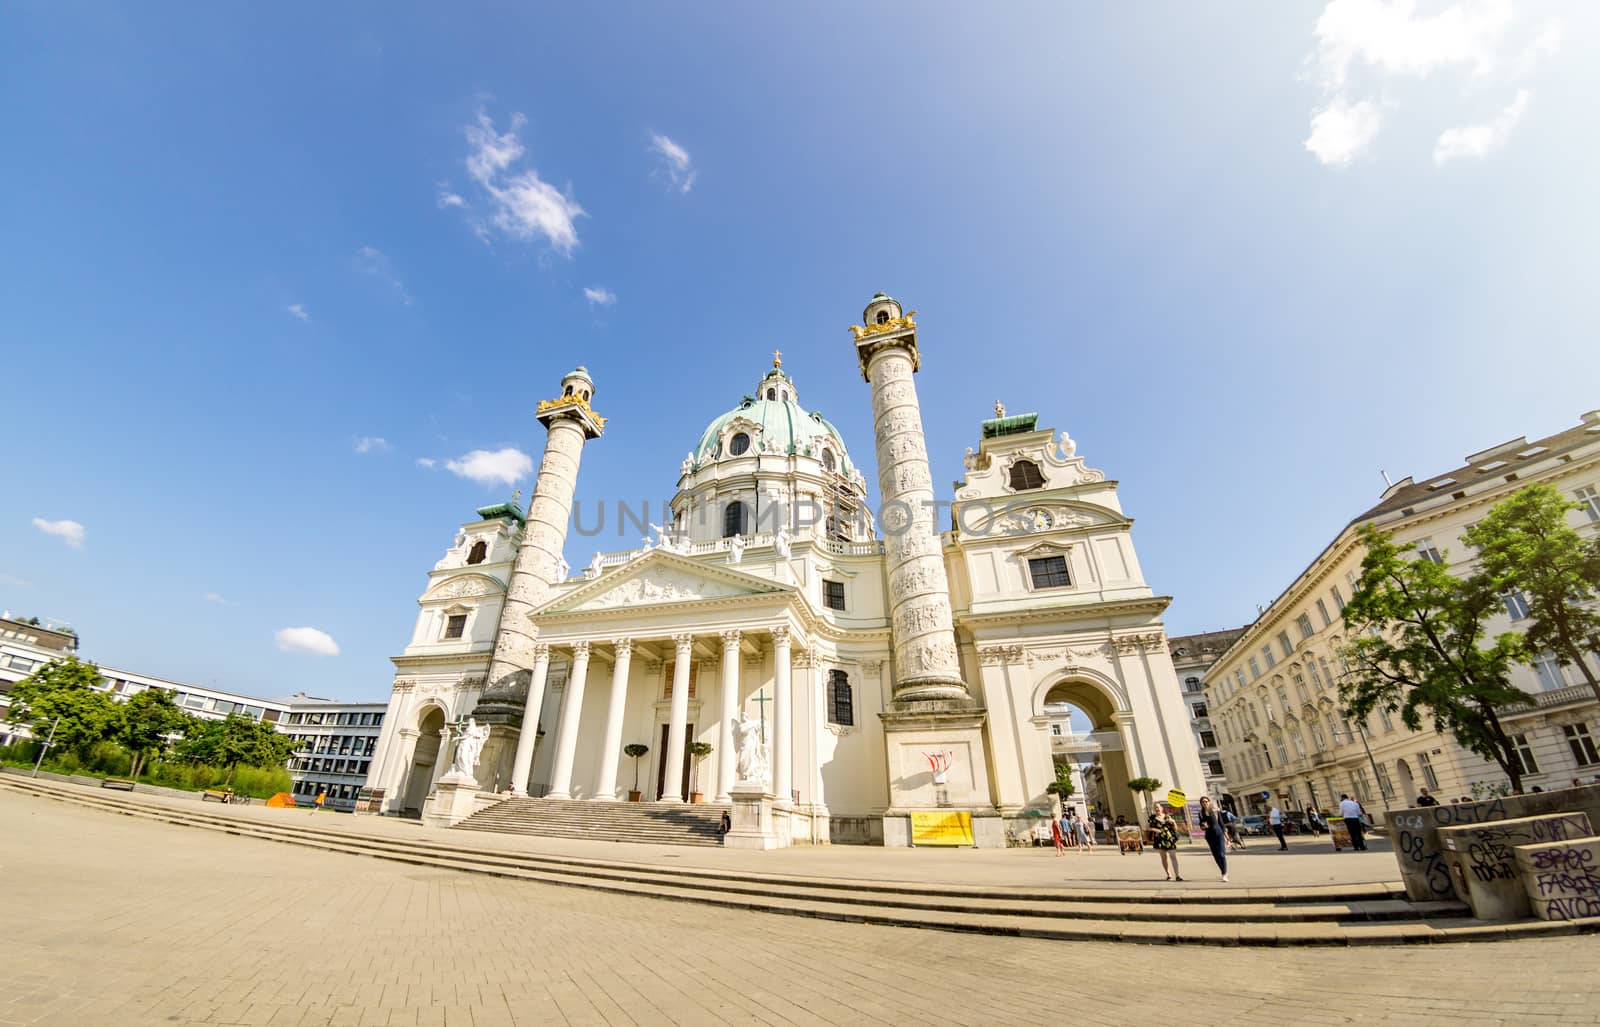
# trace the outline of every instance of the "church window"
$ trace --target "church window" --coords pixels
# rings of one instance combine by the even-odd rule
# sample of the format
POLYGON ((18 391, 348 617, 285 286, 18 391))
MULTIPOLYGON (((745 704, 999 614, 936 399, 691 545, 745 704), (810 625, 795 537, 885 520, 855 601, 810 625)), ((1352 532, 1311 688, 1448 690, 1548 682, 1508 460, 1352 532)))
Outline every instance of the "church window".
POLYGON ((840 611, 845 611, 845 588, 843 582, 837 581, 823 580, 825 605, 830 609, 840 611))
POLYGON ((742 455, 749 450, 751 441, 748 434, 741 432, 732 436, 729 442, 729 451, 731 455, 736 456, 742 455))
POLYGON ((828 697, 829 723, 845 726, 853 726, 854 722, 852 689, 845 671, 835 669, 829 672, 828 697))
POLYGON ((889 320, 889 316, 887 310, 880 310, 876 317, 876 324, 886 324, 889 320))
POLYGON ((462 638, 467 618, 464 613, 448 616, 444 634, 446 640, 462 638))
POLYGON ((723 537, 727 538, 748 534, 748 508, 741 502, 732 502, 725 508, 724 515, 723 537))
POLYGON ((1033 588, 1038 589, 1071 586, 1065 556, 1052 556, 1047 557, 1028 559, 1028 565, 1033 588))
POLYGON ((1019 460, 1010 468, 1010 484, 1012 489, 1017 491, 1037 489, 1042 487, 1044 483, 1042 475, 1036 463, 1026 460, 1019 460))
POLYGON ((777 390, 768 388, 766 395, 766 399, 770 401, 775 401, 777 398, 777 390))
POLYGON ((830 472, 837 470, 837 461, 831 450, 823 450, 822 461, 825 468, 830 472))
POLYGON ((487 545, 485 540, 478 540, 472 546, 465 562, 470 565, 481 564, 486 558, 487 545))

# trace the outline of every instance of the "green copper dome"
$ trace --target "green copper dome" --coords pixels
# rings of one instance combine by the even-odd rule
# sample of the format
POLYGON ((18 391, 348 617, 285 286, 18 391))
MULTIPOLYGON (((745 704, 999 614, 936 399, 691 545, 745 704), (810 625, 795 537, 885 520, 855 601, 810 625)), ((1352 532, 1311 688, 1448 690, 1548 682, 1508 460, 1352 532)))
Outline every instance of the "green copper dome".
POLYGON ((854 469, 839 431, 819 414, 807 411, 799 405, 791 378, 774 368, 762 379, 756 396, 745 396, 740 405, 713 420, 702 434, 692 457, 695 470, 715 460, 764 455, 797 455, 823 461, 825 451, 832 451, 839 473, 850 474, 854 469), (748 449, 741 455, 729 451, 734 436, 741 433, 730 429, 733 422, 741 419, 757 426, 743 429, 748 438, 748 449))

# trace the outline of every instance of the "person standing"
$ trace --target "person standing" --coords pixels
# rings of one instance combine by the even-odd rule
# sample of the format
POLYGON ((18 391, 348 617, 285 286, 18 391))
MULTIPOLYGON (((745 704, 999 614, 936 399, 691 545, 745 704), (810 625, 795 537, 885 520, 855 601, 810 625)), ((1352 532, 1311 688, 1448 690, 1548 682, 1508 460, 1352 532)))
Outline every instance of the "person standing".
POLYGON ((1083 817, 1075 817, 1073 822, 1076 840, 1080 853, 1086 853, 1092 849, 1094 844, 1093 837, 1093 830, 1089 820, 1083 817))
POLYGON ((1343 792, 1340 797, 1340 813, 1345 822, 1354 851, 1367 851, 1364 836, 1363 810, 1360 803, 1343 792))
POLYGON ((1060 820, 1051 817, 1051 837, 1058 857, 1064 854, 1064 832, 1066 815, 1064 812, 1060 820))
POLYGON ((1274 804, 1269 811, 1268 817, 1270 826, 1280 845, 1280 851, 1287 851, 1288 847, 1286 843, 1283 821, 1283 815, 1279 807, 1274 804))
POLYGON ((1177 850, 1179 836, 1176 824, 1163 805, 1158 804, 1149 818, 1149 826, 1153 835, 1153 844, 1159 854, 1163 868, 1167 880, 1184 881, 1179 872, 1177 850))
POLYGON ((1203 796, 1200 801, 1199 825, 1202 827, 1206 843, 1221 873, 1221 882, 1228 882, 1225 829, 1222 814, 1213 806, 1209 796, 1203 796))
POLYGON ((1313 805, 1306 808, 1306 819, 1308 828, 1310 829, 1314 836, 1320 836, 1322 829, 1321 817, 1316 807, 1313 805))
POLYGON ((1238 818, 1232 810, 1223 809, 1219 814, 1223 821, 1226 837, 1230 848, 1237 851, 1243 851, 1246 847, 1239 832, 1238 818))
POLYGON ((1427 788, 1424 787, 1419 790, 1419 795, 1415 802, 1415 807, 1432 807, 1440 805, 1435 797, 1431 796, 1427 788))
POLYGON ((1112 828, 1112 822, 1109 814, 1102 814, 1100 820, 1101 828, 1107 843, 1111 844, 1115 839, 1112 828))

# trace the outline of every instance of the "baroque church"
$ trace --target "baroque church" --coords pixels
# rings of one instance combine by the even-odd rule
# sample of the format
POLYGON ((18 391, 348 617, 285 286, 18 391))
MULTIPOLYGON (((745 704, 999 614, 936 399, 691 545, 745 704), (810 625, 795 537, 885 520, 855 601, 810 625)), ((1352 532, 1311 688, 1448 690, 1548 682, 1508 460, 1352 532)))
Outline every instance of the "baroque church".
POLYGON ((1114 482, 1086 463, 1070 437, 1000 407, 980 424, 952 496, 933 489, 914 380, 922 362, 914 314, 880 292, 850 332, 872 410, 880 507, 869 510, 867 480, 835 426, 803 406, 801 388, 776 358, 748 396, 710 421, 679 468, 671 518, 636 550, 600 553, 576 571, 562 557, 584 446, 605 443, 595 381, 579 366, 535 412, 548 432, 531 499, 481 507, 430 572, 410 641, 402 653, 368 784, 381 811, 446 825, 513 796, 586 803, 730 804, 753 787, 767 797, 769 845, 832 843, 911 845, 914 812, 955 811, 970 817, 971 844, 1000 847, 1050 807, 1058 761, 1091 766, 1098 810, 1138 818, 1141 808, 1127 781, 1146 776, 1198 796, 1205 786, 1160 616, 1169 601, 1146 585, 1114 482), (1063 730, 1063 702, 1091 720, 1091 732, 1063 730))

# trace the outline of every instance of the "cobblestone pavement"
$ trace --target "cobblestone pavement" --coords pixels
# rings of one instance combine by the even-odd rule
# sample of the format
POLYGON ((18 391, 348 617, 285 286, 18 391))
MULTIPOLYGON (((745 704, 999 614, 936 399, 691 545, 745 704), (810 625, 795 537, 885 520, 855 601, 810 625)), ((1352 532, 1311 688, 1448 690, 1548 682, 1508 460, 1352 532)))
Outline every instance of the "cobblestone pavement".
POLYGON ((1215 1023, 1230 1022, 1598 1022, 1593 937, 1409 948, 1303 949, 1182 948, 1051 942, 844 924, 731 911, 401 865, 162 825, 0 792, 0 875, 6 894, 0 1024, 412 1024, 1010 1022, 1215 1023), (1064 992, 1082 1015, 1062 1015, 1064 992))

